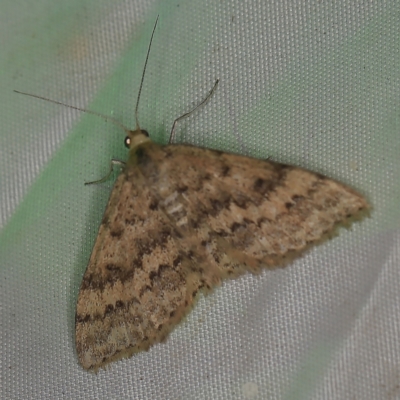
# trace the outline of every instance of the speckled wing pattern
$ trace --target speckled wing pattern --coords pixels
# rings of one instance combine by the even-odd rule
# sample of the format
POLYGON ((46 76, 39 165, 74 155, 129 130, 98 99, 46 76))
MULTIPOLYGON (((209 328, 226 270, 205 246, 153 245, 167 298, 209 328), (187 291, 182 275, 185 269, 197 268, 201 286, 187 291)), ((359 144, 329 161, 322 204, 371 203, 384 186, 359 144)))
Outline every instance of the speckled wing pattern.
POLYGON ((159 146, 151 141, 139 147, 130 157, 126 167, 117 180, 111 195, 81 287, 76 310, 76 345, 79 361, 85 369, 96 370, 112 361, 131 355, 163 340, 190 309, 199 290, 210 290, 227 277, 235 277, 246 271, 257 273, 263 267, 276 267, 299 255, 310 246, 332 235, 337 226, 361 217, 369 206, 362 196, 350 188, 326 177, 300 168, 206 149, 182 145, 159 146))

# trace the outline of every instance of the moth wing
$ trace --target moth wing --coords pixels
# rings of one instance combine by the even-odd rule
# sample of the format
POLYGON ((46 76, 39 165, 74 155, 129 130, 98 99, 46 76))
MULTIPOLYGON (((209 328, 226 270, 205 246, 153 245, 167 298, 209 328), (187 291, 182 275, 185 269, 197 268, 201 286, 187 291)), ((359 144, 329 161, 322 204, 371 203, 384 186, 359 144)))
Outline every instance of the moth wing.
POLYGON ((84 368, 96 370, 108 363, 149 348, 152 344, 162 341, 188 311, 198 290, 204 286, 211 286, 216 277, 206 271, 201 273, 196 269, 196 265, 202 265, 201 254, 195 254, 180 247, 181 236, 161 209, 155 206, 157 202, 153 194, 154 190, 136 167, 129 167, 118 178, 111 194, 89 263, 85 272, 78 297, 76 312, 76 347, 79 361, 84 368))
POLYGON ((338 226, 346 224, 365 215, 369 207, 365 199, 350 187, 316 173, 300 168, 252 158, 205 149, 181 145, 172 145, 164 148, 165 154, 159 179, 168 176, 169 185, 168 192, 163 194, 164 203, 167 199, 166 213, 183 231, 186 237, 198 242, 198 247, 206 248, 210 267, 221 270, 222 276, 235 276, 246 270, 258 272, 260 267, 282 265, 291 259, 299 255, 312 245, 320 242, 333 234, 338 226))

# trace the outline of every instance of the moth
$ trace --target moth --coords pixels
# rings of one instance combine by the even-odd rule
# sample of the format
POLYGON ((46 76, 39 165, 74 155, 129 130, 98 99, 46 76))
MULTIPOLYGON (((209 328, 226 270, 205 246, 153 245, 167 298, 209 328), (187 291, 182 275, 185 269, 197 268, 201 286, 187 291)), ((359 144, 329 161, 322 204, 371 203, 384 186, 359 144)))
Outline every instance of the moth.
MULTIPOLYGON (((79 292, 76 310, 76 348, 79 361, 84 369, 95 370, 111 362, 144 350, 163 340, 191 309, 199 291, 209 291, 220 284, 225 278, 234 278, 246 272, 257 273, 263 268, 283 266, 312 246, 332 236, 340 225, 348 225, 368 212, 369 206, 364 197, 351 188, 325 176, 292 166, 188 145, 170 144, 163 146, 151 141, 147 132, 139 128, 137 113, 140 95, 156 22, 151 36, 135 111, 137 125, 135 130, 124 129, 127 134, 125 143, 129 149, 128 161, 123 163, 123 169, 113 188, 79 292)), ((176 122, 201 106, 213 94, 216 84, 208 97, 193 110, 174 121, 170 139, 172 141, 176 122)))

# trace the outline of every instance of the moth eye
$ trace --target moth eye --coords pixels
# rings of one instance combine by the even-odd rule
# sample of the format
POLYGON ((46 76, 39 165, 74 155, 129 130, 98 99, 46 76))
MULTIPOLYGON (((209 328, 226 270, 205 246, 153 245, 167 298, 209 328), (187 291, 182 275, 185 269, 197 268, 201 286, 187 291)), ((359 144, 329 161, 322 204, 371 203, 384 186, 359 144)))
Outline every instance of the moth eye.
POLYGON ((143 134, 147 137, 149 137, 149 133, 145 130, 141 130, 142 134, 143 134))
POLYGON ((124 140, 124 143, 127 148, 130 148, 131 140, 132 139, 128 136, 126 136, 124 140))

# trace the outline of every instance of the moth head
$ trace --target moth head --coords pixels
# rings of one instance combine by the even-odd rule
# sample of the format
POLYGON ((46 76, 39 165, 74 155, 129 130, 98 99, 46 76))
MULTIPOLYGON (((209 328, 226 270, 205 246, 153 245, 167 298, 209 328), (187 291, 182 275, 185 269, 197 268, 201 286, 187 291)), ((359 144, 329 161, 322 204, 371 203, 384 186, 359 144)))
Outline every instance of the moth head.
POLYGON ((137 130, 128 131, 128 135, 125 138, 125 142, 124 140, 125 145, 128 149, 132 150, 136 148, 140 145, 151 140, 149 137, 149 133, 145 130, 143 130, 139 128, 135 129, 137 130))

